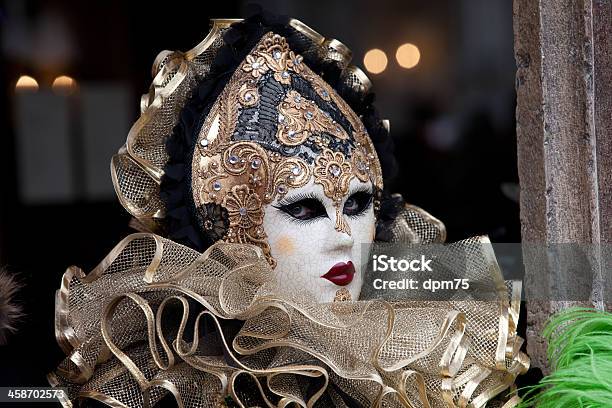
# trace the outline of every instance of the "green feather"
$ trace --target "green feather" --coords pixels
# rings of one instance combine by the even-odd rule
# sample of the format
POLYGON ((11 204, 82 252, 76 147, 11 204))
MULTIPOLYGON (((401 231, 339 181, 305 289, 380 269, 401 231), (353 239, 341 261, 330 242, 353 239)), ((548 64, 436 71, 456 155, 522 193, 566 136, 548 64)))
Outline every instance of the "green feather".
POLYGON ((577 408, 612 407, 612 313, 586 308, 571 308, 554 315, 544 330, 542 335, 548 342, 547 356, 552 373, 541 380, 539 384, 524 388, 527 392, 522 403, 517 406, 521 408, 535 406, 542 408, 577 408))

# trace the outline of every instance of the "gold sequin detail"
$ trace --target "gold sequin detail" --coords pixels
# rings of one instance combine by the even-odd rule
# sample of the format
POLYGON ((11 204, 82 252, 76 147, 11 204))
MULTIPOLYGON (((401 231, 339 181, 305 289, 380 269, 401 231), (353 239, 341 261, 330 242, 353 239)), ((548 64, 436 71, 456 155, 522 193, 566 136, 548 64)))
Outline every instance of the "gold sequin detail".
POLYGON ((337 291, 333 300, 333 302, 337 302, 352 301, 352 297, 348 289, 344 288, 342 288, 337 291))

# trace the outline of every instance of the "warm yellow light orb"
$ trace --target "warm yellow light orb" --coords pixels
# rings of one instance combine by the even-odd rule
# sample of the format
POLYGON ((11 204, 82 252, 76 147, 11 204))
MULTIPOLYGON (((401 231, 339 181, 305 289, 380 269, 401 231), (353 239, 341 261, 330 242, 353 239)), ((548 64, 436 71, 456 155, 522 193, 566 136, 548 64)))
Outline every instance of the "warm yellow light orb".
POLYGON ((402 45, 397 49, 396 54, 396 59, 399 65, 404 68, 409 69, 413 68, 419 63, 420 57, 420 52, 417 46, 413 44, 407 43, 402 45))
POLYGON ((17 91, 36 91, 40 88, 37 82, 33 77, 25 75, 21 75, 23 76, 20 76, 15 85, 16 92, 17 91))
POLYGON ((66 75, 62 75, 55 78, 52 84, 52 89, 57 92, 69 92, 73 91, 76 86, 76 80, 66 75))
POLYGON ((373 49, 366 52, 363 60, 365 68, 372 74, 377 74, 382 73, 386 69, 388 61, 387 57, 384 51, 377 49, 373 49))

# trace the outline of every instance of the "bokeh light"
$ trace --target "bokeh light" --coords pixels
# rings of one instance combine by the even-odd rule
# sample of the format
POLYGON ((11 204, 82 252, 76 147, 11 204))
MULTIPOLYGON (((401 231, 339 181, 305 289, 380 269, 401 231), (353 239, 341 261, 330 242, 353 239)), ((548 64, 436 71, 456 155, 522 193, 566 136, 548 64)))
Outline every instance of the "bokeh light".
POLYGON ((15 89, 20 92, 23 91, 36 91, 40 88, 39 87, 38 83, 33 77, 25 75, 21 75, 23 76, 20 76, 15 85, 15 89))
POLYGON ((55 78, 52 84, 52 89, 57 92, 65 93, 69 93, 73 91, 76 87, 77 84, 75 79, 65 75, 63 75, 55 78))
POLYGON ((373 49, 366 52, 363 60, 365 68, 372 74, 380 74, 386 69, 388 62, 385 52, 379 49, 373 49))
POLYGON ((396 59, 399 65, 404 68, 409 69, 413 68, 419 63, 420 59, 420 52, 418 47, 413 44, 407 43, 402 45, 397 49, 396 54, 396 59))

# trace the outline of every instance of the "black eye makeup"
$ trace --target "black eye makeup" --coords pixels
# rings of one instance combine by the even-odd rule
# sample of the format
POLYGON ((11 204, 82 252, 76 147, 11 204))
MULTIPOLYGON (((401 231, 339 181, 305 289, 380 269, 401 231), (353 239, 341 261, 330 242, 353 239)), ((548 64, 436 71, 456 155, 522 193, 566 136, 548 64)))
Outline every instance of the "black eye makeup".
MULTIPOLYGON (((278 206, 273 206, 293 221, 304 222, 310 222, 320 218, 329 218, 325 207, 320 198, 313 194, 299 194, 288 199, 284 199, 280 201, 278 206)), ((358 217, 367 211, 373 203, 373 193, 368 189, 364 189, 353 193, 346 201, 343 208, 343 213, 350 217, 358 217)))
POLYGON ((291 198, 290 201, 281 201, 278 206, 273 206, 283 213, 295 220, 304 222, 308 222, 320 218, 328 218, 328 215, 323 204, 315 195, 298 195, 291 198))
POLYGON ((373 195, 370 191, 365 190, 361 191, 358 191, 352 194, 346 201, 343 209, 343 213, 349 216, 358 216, 364 213, 369 209, 372 204, 373 199, 373 195))

